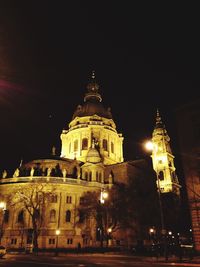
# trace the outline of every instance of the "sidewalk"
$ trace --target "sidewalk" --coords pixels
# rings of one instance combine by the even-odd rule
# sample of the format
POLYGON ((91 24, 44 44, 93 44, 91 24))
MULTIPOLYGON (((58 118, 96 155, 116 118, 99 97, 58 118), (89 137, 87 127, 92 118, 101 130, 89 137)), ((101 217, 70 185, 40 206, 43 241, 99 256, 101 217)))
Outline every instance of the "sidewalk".
MULTIPOLYGON (((146 259, 146 261, 155 262, 160 262, 164 263, 162 262, 169 263, 191 263, 200 264, 200 259, 199 255, 197 258, 197 256, 192 258, 184 257, 181 259, 179 257, 175 256, 172 256, 170 257, 166 260, 165 257, 158 257, 160 258, 154 257, 145 257, 149 259, 146 259)), ((144 257, 143 260, 145 261, 144 257)))
POLYGON ((173 256, 168 257, 167 261, 166 258, 162 256, 163 257, 147 256, 141 256, 129 255, 132 257, 137 261, 155 262, 162 263, 188 263, 199 264, 200 267, 200 256, 193 256, 192 258, 186 257, 182 257, 182 259, 181 259, 178 257, 173 255, 173 256))
MULTIPOLYGON (((193 258, 186 257, 184 256, 181 261, 180 258, 176 256, 172 256, 168 257, 168 260, 166 261, 165 257, 146 256, 136 255, 129 253, 118 252, 92 253, 67 253, 59 252, 59 257, 75 257, 79 256, 86 257, 90 256, 91 257, 101 256, 103 255, 106 257, 126 257, 131 258, 135 261, 142 262, 149 262, 168 263, 190 263, 199 264, 200 266, 200 256, 193 256, 193 258)), ((23 255, 29 257, 39 257, 43 258, 48 257, 49 259, 49 256, 55 257, 55 253, 43 252, 38 252, 37 255, 33 253, 28 254, 22 253, 9 252, 7 255, 13 255, 11 254, 20 255, 18 256, 23 255)))

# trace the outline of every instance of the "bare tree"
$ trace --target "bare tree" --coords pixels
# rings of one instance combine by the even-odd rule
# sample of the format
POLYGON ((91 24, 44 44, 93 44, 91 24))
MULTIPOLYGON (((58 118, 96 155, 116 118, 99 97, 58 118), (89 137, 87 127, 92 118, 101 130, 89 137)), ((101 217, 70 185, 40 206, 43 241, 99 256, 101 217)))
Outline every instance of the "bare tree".
POLYGON ((156 188, 152 189, 152 186, 144 187, 144 183, 143 179, 136 179, 128 185, 122 184, 115 184, 112 188, 108 190, 108 198, 103 204, 99 201, 100 197, 100 192, 86 192, 83 196, 83 200, 80 204, 78 209, 80 217, 82 221, 87 218, 91 217, 95 218, 97 224, 97 228, 101 229, 100 239, 108 240, 110 233, 114 234, 114 232, 121 231, 132 233, 133 236, 137 234, 137 238, 143 239, 147 228, 148 228, 152 225, 158 225, 158 218, 157 214, 158 210, 157 203, 157 195, 156 188))
POLYGON ((18 209, 22 209, 27 211, 30 216, 32 225, 33 237, 33 248, 36 252, 38 248, 38 237, 40 233, 40 230, 44 220, 45 208, 46 204, 51 196, 55 190, 53 186, 47 183, 32 182, 30 183, 17 185, 10 195, 8 195, 7 200, 8 205, 13 206, 18 209))

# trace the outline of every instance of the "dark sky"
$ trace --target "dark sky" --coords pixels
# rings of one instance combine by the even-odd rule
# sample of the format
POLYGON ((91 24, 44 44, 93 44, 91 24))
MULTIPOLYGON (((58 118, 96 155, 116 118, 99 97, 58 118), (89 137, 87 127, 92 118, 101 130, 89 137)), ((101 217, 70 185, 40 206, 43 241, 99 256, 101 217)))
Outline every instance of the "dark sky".
POLYGON ((188 6, 163 3, 142 2, 136 5, 134 1, 85 1, 9 1, 5 7, 5 1, 0 1, 0 152, 0 169, 18 165, 21 158, 25 159, 34 158, 49 154, 52 146, 56 145, 59 155, 60 147, 60 134, 62 130, 70 121, 77 105, 82 103, 86 85, 93 69, 96 75, 105 106, 110 107, 119 132, 123 133, 125 139, 124 144, 124 151, 125 159, 134 159, 140 157, 142 153, 141 145, 144 139, 150 137, 155 123, 155 114, 158 107, 171 139, 172 149, 178 155, 176 134, 175 111, 178 106, 200 97, 199 89, 200 85, 200 54, 199 29, 200 24, 197 6, 187 3, 188 6))

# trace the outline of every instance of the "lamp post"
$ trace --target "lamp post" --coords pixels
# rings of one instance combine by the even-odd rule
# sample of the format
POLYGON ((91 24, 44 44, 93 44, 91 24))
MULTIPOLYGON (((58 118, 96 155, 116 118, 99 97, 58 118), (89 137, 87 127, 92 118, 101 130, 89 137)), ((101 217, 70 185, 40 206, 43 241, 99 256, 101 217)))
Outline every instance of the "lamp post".
POLYGON ((105 201, 108 197, 108 192, 104 190, 101 190, 100 197, 100 203, 103 204, 105 203, 105 201))
POLYGON ((58 228, 56 231, 56 247, 55 256, 58 256, 58 239, 60 232, 60 231, 58 228))
POLYGON ((151 246, 155 245, 155 241, 156 241, 155 235, 156 231, 154 227, 150 228, 149 229, 149 237, 151 245, 151 246))
MULTIPOLYGON (((157 188, 158 196, 159 206, 160 214, 161 232, 162 236, 163 234, 164 240, 164 255, 166 260, 168 259, 167 252, 167 247, 166 232, 164 218, 163 206, 162 201, 161 194, 160 181, 157 168, 157 161, 155 165, 154 163, 154 169, 156 173, 157 188)), ((151 151, 152 151, 152 155, 154 153, 156 160, 157 158, 157 154, 158 146, 152 142, 150 141, 149 141, 145 143, 145 146, 146 150, 151 151)))
POLYGON ((112 235, 111 237, 112 232, 112 228, 110 226, 107 230, 107 238, 108 246, 112 245, 112 235))
MULTIPOLYGON (((107 211, 105 210, 104 209, 105 200, 108 198, 108 192, 104 189, 102 189, 100 195, 100 203, 102 208, 101 211, 102 209, 101 216, 101 221, 100 236, 101 247, 103 247, 103 242, 105 231, 106 229, 107 231, 107 211), (103 222, 103 217, 105 221, 104 222, 104 223, 103 222), (102 224, 106 223, 105 224, 105 228, 104 225, 102 224)), ((106 235, 107 237, 107 233, 106 231, 106 235)))
POLYGON ((0 243, 1 245, 1 241, 3 234, 3 229, 4 219, 4 215, 6 208, 6 203, 4 202, 0 202, 0 208, 2 211, 2 219, 0 233, 0 243))

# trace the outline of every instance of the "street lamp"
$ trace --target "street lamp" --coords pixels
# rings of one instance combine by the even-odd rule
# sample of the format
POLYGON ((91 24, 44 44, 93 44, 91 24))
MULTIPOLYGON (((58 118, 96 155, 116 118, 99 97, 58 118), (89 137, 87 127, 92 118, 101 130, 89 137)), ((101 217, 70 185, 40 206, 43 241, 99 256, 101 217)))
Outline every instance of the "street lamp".
POLYGON ((0 202, 0 208, 2 211, 2 219, 0 233, 0 243, 1 245, 1 241, 3 234, 3 229, 4 219, 4 215, 6 208, 6 203, 4 202, 0 202))
POLYGON ((109 247, 112 243, 112 235, 111 237, 112 232, 112 228, 110 226, 107 230, 107 239, 108 245, 109 247))
POLYGON ((56 231, 56 247, 55 256, 58 256, 58 239, 60 232, 60 231, 58 228, 56 231))
POLYGON ((149 231, 149 235, 151 243, 154 244, 155 239, 155 235, 156 231, 155 228, 150 228, 149 231))
POLYGON ((109 194, 108 193, 105 189, 102 189, 100 195, 101 212, 101 228, 99 234, 100 232, 100 237, 101 247, 103 247, 103 244, 104 234, 106 234, 106 239, 108 239, 108 233, 104 231, 108 230, 107 229, 107 223, 108 225, 107 221, 108 221, 107 215, 107 211, 103 204, 105 204, 105 200, 108 199, 109 194))
MULTIPOLYGON (((158 196, 159 205, 160 213, 161 231, 161 233, 164 237, 164 255, 167 261, 167 249, 166 236, 166 232, 164 220, 164 216, 162 200, 161 195, 160 181, 157 168, 157 161, 155 165, 153 166, 156 173, 157 188, 158 196)), ((156 159, 157 159, 157 155, 158 147, 156 144, 151 141, 147 141, 145 144, 145 146, 146 150, 151 151, 152 151, 152 155, 154 153, 156 159)))
POLYGON ((108 197, 108 192, 104 190, 101 190, 100 197, 100 203, 103 204, 105 203, 105 201, 108 197))
POLYGON ((108 233, 110 233, 112 232, 112 228, 108 228, 107 232, 108 230, 108 233))

